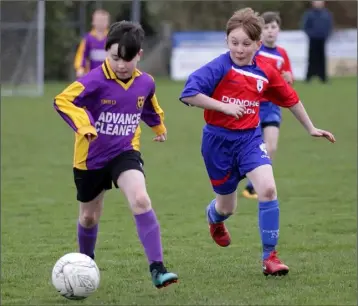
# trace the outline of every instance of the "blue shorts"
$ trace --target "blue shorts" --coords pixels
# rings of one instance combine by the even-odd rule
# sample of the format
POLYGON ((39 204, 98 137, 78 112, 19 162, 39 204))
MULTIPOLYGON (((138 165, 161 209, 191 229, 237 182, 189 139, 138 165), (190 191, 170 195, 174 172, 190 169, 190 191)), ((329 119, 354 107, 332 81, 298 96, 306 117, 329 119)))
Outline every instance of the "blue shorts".
POLYGON ((262 165, 271 164, 271 161, 267 153, 261 134, 261 129, 259 128, 238 131, 234 131, 223 128, 210 125, 206 125, 203 130, 202 145, 201 151, 207 171, 209 177, 214 191, 218 194, 223 195, 229 194, 236 191, 239 182, 245 177, 247 173, 262 165))
POLYGON ((259 113, 260 117, 261 127, 264 128, 267 126, 273 126, 280 127, 281 119, 281 111, 280 107, 271 102, 261 102, 260 105, 260 111, 259 113))

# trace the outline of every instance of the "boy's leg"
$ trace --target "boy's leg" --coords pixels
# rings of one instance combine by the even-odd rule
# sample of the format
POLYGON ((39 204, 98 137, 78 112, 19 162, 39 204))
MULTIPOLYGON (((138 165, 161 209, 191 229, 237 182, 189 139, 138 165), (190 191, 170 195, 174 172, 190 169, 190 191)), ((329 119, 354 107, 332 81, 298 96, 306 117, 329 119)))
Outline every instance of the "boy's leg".
POLYGON ((97 239, 98 229, 98 225, 100 217, 102 213, 104 197, 105 190, 93 200, 89 202, 84 203, 80 201, 80 210, 78 224, 77 226, 78 230, 78 241, 80 254, 81 253, 85 254, 93 259, 95 258, 94 252, 97 239))
POLYGON ((208 175, 212 185, 212 187, 216 195, 215 199, 208 205, 206 210, 210 233, 213 239, 219 246, 225 247, 231 244, 231 238, 229 233, 224 224, 224 221, 230 217, 235 211, 237 203, 237 195, 236 191, 239 179, 238 178, 238 173, 235 168, 233 150, 231 148, 235 142, 228 139, 223 135, 217 135, 204 129, 202 144, 202 154, 208 175))
POLYGON ((237 195, 236 191, 230 194, 224 195, 216 194, 215 198, 207 207, 207 217, 209 225, 210 233, 212 237, 216 244, 222 247, 226 247, 230 245, 231 241, 230 233, 228 231, 224 223, 234 212, 236 208, 237 204, 237 195))
POLYGON ((105 190, 111 189, 111 178, 106 173, 104 169, 96 170, 84 170, 74 169, 74 177, 77 190, 77 199, 79 202, 79 217, 77 227, 78 240, 79 248, 79 252, 87 255, 94 259, 94 253, 97 237, 99 220, 102 213, 104 196, 105 190))
POLYGON ((151 201, 146 189, 145 179, 142 167, 143 163, 140 157, 140 153, 136 151, 128 151, 123 154, 113 163, 112 170, 113 178, 117 185, 124 194, 128 201, 134 216, 138 235, 143 247, 149 264, 153 282, 156 287, 160 288, 171 284, 177 282, 178 278, 176 274, 167 272, 163 262, 163 253, 161 239, 160 226, 155 213, 151 205, 151 201))
POLYGON ((265 120, 261 125, 263 133, 263 138, 266 145, 266 149, 271 160, 272 161, 274 157, 277 150, 279 137, 279 131, 281 124, 282 118, 281 111, 280 107, 272 103, 271 104, 271 110, 270 112, 265 119, 265 120))
POLYGON ((276 121, 266 125, 263 129, 263 137, 269 157, 273 160, 276 152, 277 151, 279 136, 279 125, 276 121))
MULTIPOLYGON (((279 133, 279 130, 281 122, 281 109, 276 105, 271 102, 263 102, 260 106, 260 115, 261 127, 263 135, 263 139, 266 145, 266 149, 271 159, 272 160, 275 153, 277 149, 279 133)), ((246 198, 251 199, 257 199, 258 197, 253 185, 249 179, 246 187, 241 194, 246 198)))
POLYGON ((259 212, 258 217, 260 234, 262 243, 263 251, 262 255, 263 263, 263 271, 265 275, 269 274, 274 275, 283 275, 288 273, 288 267, 281 262, 277 257, 276 246, 278 242, 279 232, 279 204, 277 199, 277 195, 275 182, 272 169, 271 162, 266 150, 265 145, 259 137, 258 137, 251 140, 250 144, 248 145, 246 154, 244 154, 248 157, 242 160, 240 171, 248 177, 252 182, 258 195, 259 205, 259 212), (251 154, 247 154, 248 150, 251 154))

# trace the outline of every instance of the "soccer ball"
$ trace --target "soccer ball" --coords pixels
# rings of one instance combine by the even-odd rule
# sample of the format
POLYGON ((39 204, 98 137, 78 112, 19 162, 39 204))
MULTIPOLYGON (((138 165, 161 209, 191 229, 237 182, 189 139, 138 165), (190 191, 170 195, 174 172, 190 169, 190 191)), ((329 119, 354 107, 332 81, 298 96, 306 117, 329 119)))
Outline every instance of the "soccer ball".
POLYGON ((54 266, 52 272, 52 282, 57 291, 66 298, 72 300, 81 300, 86 298, 96 291, 100 282, 100 273, 96 263, 89 256, 79 253, 68 253, 59 259, 54 266))

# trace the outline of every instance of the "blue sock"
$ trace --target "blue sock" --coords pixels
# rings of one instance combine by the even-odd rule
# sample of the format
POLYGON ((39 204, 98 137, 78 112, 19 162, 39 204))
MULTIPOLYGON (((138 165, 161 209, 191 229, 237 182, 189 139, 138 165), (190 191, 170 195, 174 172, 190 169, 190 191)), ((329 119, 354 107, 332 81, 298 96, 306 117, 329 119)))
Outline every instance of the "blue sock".
POLYGON ((259 202, 259 226, 261 238, 263 249, 263 259, 266 259, 275 248, 278 242, 279 232, 279 213, 280 213, 278 200, 272 200, 274 201, 259 202))
POLYGON ((230 215, 225 215, 227 216, 221 215, 217 212, 217 211, 215 207, 216 199, 215 199, 208 205, 207 210, 207 215, 209 223, 217 223, 222 222, 229 218, 230 215))
POLYGON ((247 189, 254 189, 253 185, 249 179, 246 186, 247 189))

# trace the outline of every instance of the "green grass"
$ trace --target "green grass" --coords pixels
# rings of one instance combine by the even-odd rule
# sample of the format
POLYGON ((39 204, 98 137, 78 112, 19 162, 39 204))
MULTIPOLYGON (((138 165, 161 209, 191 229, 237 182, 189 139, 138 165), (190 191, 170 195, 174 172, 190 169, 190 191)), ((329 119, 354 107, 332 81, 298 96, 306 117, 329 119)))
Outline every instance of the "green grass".
POLYGON ((104 214, 101 221, 96 260, 102 270, 100 288, 93 296, 82 302, 71 302, 59 296, 51 285, 50 276, 53 265, 59 257, 76 249, 76 224, 78 211, 72 174, 73 133, 52 108, 52 99, 62 88, 64 84, 48 84, 44 98, 3 98, 1 116, 2 165, 1 200, 2 253, 1 260, 2 275, 1 284, 2 305, 110 304, 130 305, 356 305, 357 284, 356 251, 356 207, 357 105, 356 78, 333 79, 331 84, 326 86, 316 83, 308 85, 298 83, 296 87, 317 127, 328 129, 335 133, 338 142, 334 145, 323 140, 310 138, 289 112, 285 110, 279 149, 275 164, 275 173, 281 207, 281 233, 279 249, 282 258, 292 269, 286 278, 265 278, 261 272, 259 235, 257 229, 257 203, 240 198, 238 212, 228 222, 233 241, 229 248, 218 248, 209 237, 204 211, 206 206, 213 196, 200 155, 200 141, 203 122, 201 110, 184 107, 177 99, 184 84, 158 80, 157 93, 165 113, 170 140, 163 144, 153 143, 151 129, 143 129, 142 150, 146 165, 149 192, 161 223, 167 267, 180 275, 180 283, 159 291, 151 285, 147 264, 137 237, 133 220, 122 195, 113 189, 106 197, 104 214))

